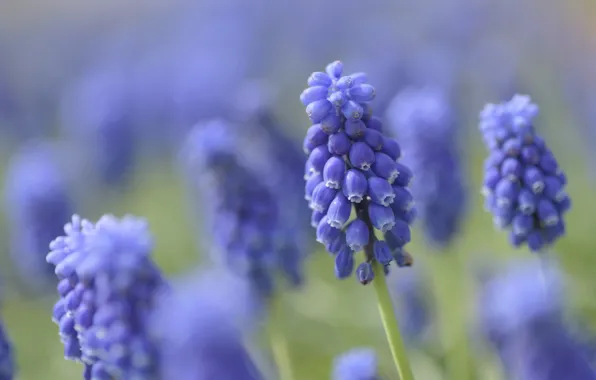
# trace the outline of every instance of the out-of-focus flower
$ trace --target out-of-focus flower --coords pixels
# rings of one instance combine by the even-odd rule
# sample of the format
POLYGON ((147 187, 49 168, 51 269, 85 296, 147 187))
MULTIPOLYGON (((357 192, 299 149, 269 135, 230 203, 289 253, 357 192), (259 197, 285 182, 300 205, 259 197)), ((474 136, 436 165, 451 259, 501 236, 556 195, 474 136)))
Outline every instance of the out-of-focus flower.
POLYGON ((418 267, 405 271, 400 271, 396 276, 391 276, 388 280, 391 294, 393 295, 396 314, 398 318, 400 330, 407 343, 413 345, 424 343, 430 331, 432 321, 429 306, 429 301, 424 284, 424 279, 421 272, 418 267))
POLYGON ((561 314, 562 304, 562 276, 556 267, 541 262, 537 259, 513 263, 504 273, 490 278, 483 284, 478 303, 478 310, 482 331, 499 354, 509 378, 524 380, 596 379, 596 374, 587 359, 584 347, 573 338, 563 322, 561 314))
POLYGON ((482 285, 482 290, 479 297, 479 311, 483 328, 492 339, 499 340, 507 335, 522 330, 533 321, 545 316, 558 315, 562 307, 562 275, 557 267, 542 263, 535 258, 513 261, 498 275, 490 275, 482 285))
POLYGON ((12 380, 15 376, 15 364, 13 356, 13 351, 12 344, 5 330, 4 326, 2 322, 0 322, 0 380, 12 380))
POLYGON ((75 141, 87 161, 95 171, 100 182, 108 186, 122 187, 128 184, 136 165, 137 145, 136 128, 133 124, 130 94, 128 93, 126 73, 121 66, 106 63, 89 71, 66 92, 61 105, 61 119, 67 135, 75 141))
POLYGON ((73 210, 73 204, 66 181, 59 167, 54 147, 47 143, 33 142, 22 147, 10 161, 6 179, 5 198, 5 203, 11 231, 11 255, 14 263, 25 283, 34 287, 43 287, 53 282, 54 278, 51 266, 46 263, 44 259, 49 243, 62 232, 64 224, 69 220, 73 210))
POLYGON ((164 121, 154 126, 162 130, 157 135, 162 145, 167 139, 179 146, 180 139, 199 121, 221 116, 226 110, 232 94, 245 77, 256 74, 265 63, 262 52, 268 46, 259 36, 262 19, 270 14, 257 4, 249 4, 239 0, 207 0, 199 3, 185 1, 173 6, 166 17, 157 19, 157 24, 149 25, 152 30, 160 30, 156 36, 162 43, 152 43, 139 67, 133 74, 134 80, 133 88, 137 111, 146 123, 154 123, 154 115, 164 121))
POLYGON ((83 361, 86 366, 86 376, 90 379, 132 379, 136 378, 149 379, 157 378, 158 365, 154 343, 148 329, 148 320, 158 294, 165 286, 162 276, 150 257, 153 243, 145 221, 132 216, 126 216, 120 220, 108 214, 94 224, 75 215, 64 228, 65 236, 58 237, 51 243, 47 261, 55 266, 55 272, 59 279, 58 290, 60 298, 54 306, 53 319, 58 325, 66 359, 83 361))
POLYGON ((388 110, 388 118, 394 133, 402 143, 404 153, 403 162, 417 174, 412 181, 411 191, 417 205, 418 214, 423 224, 423 229, 427 238, 432 244, 442 248, 450 244, 458 232, 465 213, 466 192, 459 154, 458 133, 454 112, 448 101, 447 95, 438 88, 427 87, 423 88, 409 88, 399 93, 394 99, 388 110))
POLYGON ((301 189, 303 184, 302 179, 294 174, 303 170, 306 159, 297 140, 288 133, 291 129, 280 121, 275 114, 275 101, 276 91, 272 86, 263 81, 252 80, 245 83, 240 89, 238 98, 234 103, 234 111, 238 113, 237 122, 244 126, 238 129, 238 134, 243 138, 258 146, 263 152, 254 158, 260 158, 260 165, 269 166, 269 176, 267 176, 272 185, 287 195, 284 209, 292 213, 295 222, 299 223, 300 218, 305 218, 307 226, 310 220, 308 213, 302 212, 303 193, 301 189))
POLYGON ((338 278, 348 278, 354 270, 354 253, 365 249, 366 259, 356 270, 359 281, 365 285, 373 280, 372 261, 376 260, 386 268, 395 259, 399 265, 411 265, 409 255, 402 249, 410 240, 410 224, 415 216, 411 194, 407 188, 412 177, 410 169, 397 161, 402 153, 398 142, 383 135, 382 124, 378 118, 372 116, 369 103, 375 96, 375 89, 366 82, 366 74, 360 73, 342 77, 343 65, 339 60, 327 65, 326 72, 315 72, 308 79, 308 88, 302 92, 300 98, 312 123, 304 140, 304 148, 309 157, 306 164, 305 177, 306 181, 305 196, 312 211, 312 224, 317 230, 317 241, 325 245, 327 250, 335 256, 335 273, 338 278), (375 229, 383 233, 386 240, 376 240, 375 229), (357 217, 350 221, 354 208, 357 217))
MULTIPOLYGON (((596 153, 592 147, 596 139, 596 128, 594 128, 594 122, 596 119, 596 109, 594 106, 596 99, 596 95, 593 89, 596 88, 596 76, 590 64, 590 63, 596 55, 595 52, 583 52, 579 54, 575 52, 562 53, 558 51, 556 52, 560 61, 558 65, 563 65, 554 72, 553 77, 558 78, 564 99, 565 106, 570 110, 570 115, 573 124, 577 126, 581 140, 586 149, 585 153, 589 162, 589 176, 591 180, 595 179, 596 172, 593 167, 596 162, 596 153)), ((557 130, 557 135, 563 140, 571 135, 567 130, 557 130)), ((578 45, 583 48, 584 44, 578 45)))
POLYGON ((525 243, 533 251, 538 251, 552 244, 565 233, 564 213, 570 209, 571 201, 565 190, 567 180, 552 152, 546 145, 545 141, 536 134, 532 119, 538 114, 538 108, 527 96, 515 95, 510 102, 499 104, 488 104, 480 114, 480 129, 490 153, 485 162, 483 194, 486 200, 486 208, 494 215, 494 224, 499 228, 509 230, 510 241, 513 246, 518 247, 525 243))
POLYGON ((247 380, 259 380, 264 378, 252 360, 243 340, 245 332, 249 331, 260 310, 260 301, 250 289, 250 284, 229 274, 214 271, 195 274, 180 281, 160 299, 152 320, 153 331, 159 342, 159 360, 161 364, 161 379, 196 380, 228 379, 247 380))
POLYGON ((197 125, 190 133, 183 154, 184 164, 194 190, 198 190, 206 222, 210 226, 218 257, 223 259, 233 270, 249 277, 253 283, 263 294, 268 295, 273 291, 273 272, 279 268, 294 287, 302 282, 302 260, 304 256, 299 230, 300 226, 294 222, 288 222, 287 214, 283 211, 287 203, 284 188, 275 186, 277 182, 271 180, 280 177, 275 171, 278 167, 270 165, 266 147, 258 145, 258 140, 243 139, 237 127, 221 120, 213 120, 204 124, 197 125))
POLYGON ((233 104, 234 111, 238 113, 236 122, 243 128, 237 128, 236 132, 240 139, 246 142, 243 146, 259 151, 260 153, 251 155, 256 160, 255 164, 270 175, 262 177, 275 192, 284 206, 279 210, 284 221, 283 225, 292 230, 298 242, 302 253, 312 252, 313 246, 312 231, 310 227, 310 214, 307 209, 303 207, 304 198, 303 187, 303 180, 295 174, 302 171, 306 160, 298 142, 288 134, 289 128, 285 128, 275 115, 275 88, 263 81, 252 80, 244 83, 239 92, 237 101, 233 104))
POLYGON ((337 357, 334 361, 334 365, 332 377, 333 380, 379 380, 377 357, 374 350, 366 348, 358 348, 349 351, 337 357))

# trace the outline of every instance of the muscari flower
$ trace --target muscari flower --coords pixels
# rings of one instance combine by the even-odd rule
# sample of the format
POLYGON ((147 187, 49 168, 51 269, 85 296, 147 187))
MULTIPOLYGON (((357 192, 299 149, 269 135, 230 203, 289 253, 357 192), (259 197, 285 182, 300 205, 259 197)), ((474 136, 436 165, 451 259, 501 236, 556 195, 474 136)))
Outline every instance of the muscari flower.
MULTIPOLYGON (((560 68, 554 74, 560 81, 559 85, 563 93, 565 104, 571 111, 573 119, 572 123, 578 128, 579 134, 586 149, 586 154, 590 164, 589 170, 589 178, 594 181, 596 172, 592 169, 596 160, 596 153, 592 147, 593 142, 596 141, 596 130, 592 127, 593 121, 596 117, 596 109, 592 106, 596 100, 593 90, 596 80, 588 62, 592 61, 587 57, 594 57, 593 53, 588 53, 588 56, 575 56, 576 60, 563 59, 563 62, 558 64, 563 64, 567 67, 560 68)), ((566 132, 560 131, 561 135, 566 132)))
POLYGON ((252 140, 244 138, 238 133, 235 127, 221 120, 214 120, 204 124, 197 125, 189 135, 184 157, 188 175, 201 196, 201 206, 206 224, 210 226, 218 258, 223 260, 234 271, 248 277, 263 295, 270 295, 273 290, 273 276, 275 270, 280 270, 294 287, 302 282, 302 266, 303 252, 295 230, 298 226, 294 223, 288 221, 283 210, 286 205, 284 192, 275 186, 270 177, 278 176, 268 164, 269 157, 262 155, 263 151, 259 145, 253 145, 252 140))
POLYGON ((432 323, 429 302, 424 284, 424 279, 420 270, 409 270, 402 273, 397 276, 389 277, 388 281, 390 282, 389 288, 394 300, 395 311, 398 318, 400 330, 407 344, 411 345, 424 343, 429 333, 432 323))
POLYGON ((83 147, 84 153, 89 155, 89 161, 96 172, 101 183, 111 187, 123 187, 129 184, 132 173, 136 166, 137 143, 136 128, 134 124, 130 98, 126 84, 123 69, 111 64, 105 64, 92 71, 75 83, 73 87, 67 92, 62 101, 62 118, 67 134, 83 147))
POLYGON ((317 230, 317 241, 325 245, 326 249, 335 256, 335 273, 338 278, 348 278, 354 270, 354 253, 365 249, 366 261, 360 264, 356 270, 359 281, 365 285, 374 279, 371 263, 376 260, 387 269, 391 261, 395 260, 399 266, 411 265, 411 257, 402 249, 410 240, 410 224, 416 216, 411 194, 407 188, 412 177, 411 169, 397 161, 402 153, 398 142, 383 135, 381 121, 372 115, 369 103, 375 96, 374 88, 366 83, 366 76, 363 72, 342 77, 343 65, 339 60, 327 65, 326 72, 315 72, 308 79, 308 88, 302 92, 300 98, 313 125, 308 130, 304 142, 304 148, 309 157, 305 166, 305 196, 312 211, 312 224, 317 230), (386 240, 378 240, 374 230, 381 231, 386 240), (357 218, 350 220, 354 209, 357 218))
MULTIPOLYGON (((294 174, 304 168, 305 158, 299 145, 286 132, 287 128, 283 129, 283 125, 276 117, 274 111, 275 90, 265 82, 252 80, 245 83, 239 92, 238 99, 234 103, 234 108, 241 114, 239 122, 245 125, 243 131, 251 141, 251 146, 259 141, 259 147, 268 154, 261 155, 264 159, 262 164, 270 166, 267 170, 269 174, 267 178, 273 187, 277 189, 278 196, 284 198, 284 206, 281 211, 285 214, 284 216, 293 227, 295 234, 307 235, 310 231, 310 213, 303 206, 303 184, 302 179, 294 174)), ((311 251, 311 239, 306 238, 297 238, 304 245, 303 249, 306 253, 311 251)))
POLYGON ((565 233, 564 215, 572 205, 570 199, 565 191, 566 177, 559 167, 553 153, 546 145, 545 141, 537 135, 532 121, 538 111, 538 107, 526 96, 516 95, 508 102, 500 104, 488 104, 480 114, 480 128, 486 145, 490 152, 489 157, 485 160, 484 183, 485 206, 494 216, 494 223, 498 228, 509 230, 510 243, 516 247, 527 244, 531 251, 538 251, 553 243, 565 233))
POLYGON ((492 277, 483 284, 478 304, 481 330, 496 350, 509 377, 521 380, 596 379, 596 374, 587 359, 587 350, 572 335, 562 319, 562 308, 561 275, 555 267, 547 266, 535 259, 513 263, 503 274, 492 277))
POLYGON ((172 29, 169 43, 164 45, 160 54, 160 61, 164 62, 164 55, 169 55, 165 62, 170 69, 167 73, 168 85, 172 92, 171 97, 174 101, 173 110, 181 123, 185 124, 186 131, 200 120, 216 117, 221 114, 230 99, 230 89, 236 87, 243 79, 261 70, 268 61, 263 59, 264 55, 270 53, 260 37, 267 13, 263 5, 249 4, 240 0, 234 0, 225 2, 208 0, 201 4, 189 5, 183 10, 175 13, 175 21, 170 23, 172 29), (223 45, 213 39, 214 34, 227 42, 223 45), (239 55, 245 58, 240 62, 234 59, 239 55), (213 89, 205 92, 206 87, 213 89), (199 71, 203 75, 195 75, 199 71))
POLYGON ((428 241, 440 248, 447 246, 451 242, 458 232, 465 213, 466 191, 464 184, 464 174, 462 170, 457 143, 458 135, 454 113, 448 102, 447 95, 438 88, 426 87, 421 89, 411 88, 402 91, 392 101, 387 114, 394 132, 400 139, 404 148, 403 162, 416 173, 416 178, 412 180, 411 192, 416 200, 416 208, 428 241))
POLYGON ((155 349, 148 328, 148 317, 153 308, 157 295, 165 286, 162 276, 150 257, 153 243, 145 220, 130 216, 118 219, 110 215, 103 216, 94 224, 75 215, 64 228, 65 235, 57 238, 51 243, 47 261, 55 266, 55 273, 60 281, 57 288, 60 298, 54 306, 53 319, 58 325, 66 359, 81 361, 85 364, 85 379, 154 379, 157 375, 157 365, 155 349))
POLYGON ((332 377, 333 380, 380 380, 381 378, 378 372, 378 366, 376 353, 372 349, 362 348, 356 348, 358 349, 353 349, 337 357, 334 361, 334 365, 332 377))
POLYGON ((13 351, 12 344, 8 336, 2 323, 0 321, 0 380, 12 380, 15 375, 15 365, 13 355, 13 351))
POLYGON ((260 303, 247 282, 229 274, 213 271, 194 274, 175 283, 171 290, 161 297, 152 318, 152 328, 158 338, 162 379, 195 380, 229 379, 242 380, 260 380, 264 378, 251 358, 243 340, 246 333, 250 332, 260 309, 260 303))
POLYGON ((53 268, 45 262, 48 244, 62 232, 64 224, 68 221, 72 214, 73 204, 66 181, 57 163, 56 151, 51 146, 44 143, 36 142, 25 145, 11 160, 6 177, 5 202, 8 217, 10 221, 11 255, 14 263, 25 283, 34 287, 40 288, 54 281, 53 268))

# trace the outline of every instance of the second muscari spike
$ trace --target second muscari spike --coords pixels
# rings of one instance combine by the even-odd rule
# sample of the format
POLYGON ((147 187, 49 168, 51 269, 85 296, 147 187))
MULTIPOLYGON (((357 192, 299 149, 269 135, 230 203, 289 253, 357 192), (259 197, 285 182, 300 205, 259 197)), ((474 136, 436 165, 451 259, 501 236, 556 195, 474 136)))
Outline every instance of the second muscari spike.
POLYGON ((499 104, 487 104, 480 115, 480 127, 489 155, 484 164, 484 182, 482 191, 485 197, 485 208, 492 213, 495 227, 509 231, 509 241, 515 248, 526 244, 531 251, 538 252, 553 244, 565 234, 564 214, 571 208, 571 201, 565 189, 568 179, 559 166, 553 153, 542 138, 536 133, 533 121, 538 112, 538 108, 528 96, 516 95, 510 101, 499 104))
MULTIPOLYGON (((392 130, 404 145, 404 162, 416 173, 416 177, 412 182, 412 194, 415 198, 420 222, 427 241, 433 246, 441 250, 447 248, 459 231, 465 215, 467 192, 465 184, 465 175, 462 170, 458 144, 458 131, 455 115, 445 89, 428 86, 417 88, 408 88, 398 93, 388 109, 387 115, 392 130)), ((401 195, 403 201, 412 201, 401 195)))
POLYGON ((335 273, 338 278, 346 278, 352 274, 355 266, 354 253, 370 245, 372 249, 365 250, 365 260, 357 269, 358 279, 363 285, 371 282, 375 275, 370 264, 376 260, 382 260, 381 265, 387 269, 392 260, 400 266, 411 265, 411 260, 403 260, 407 253, 402 249, 410 240, 410 226, 416 214, 408 187, 412 178, 412 170, 398 161, 401 155, 401 148, 397 142, 383 134, 383 123, 373 115, 369 103, 375 98, 375 90, 367 81, 367 74, 359 73, 343 76, 343 64, 338 60, 326 66, 326 72, 315 72, 307 80, 309 87, 302 92, 300 98, 312 123, 305 138, 303 146, 309 156, 306 165, 305 176, 306 182, 305 197, 313 211, 312 222, 317 231, 317 238, 335 258, 335 273), (376 236, 376 230, 385 236, 383 244, 389 249, 373 249, 379 242, 376 236), (350 220, 352 211, 356 211, 356 219, 350 220))

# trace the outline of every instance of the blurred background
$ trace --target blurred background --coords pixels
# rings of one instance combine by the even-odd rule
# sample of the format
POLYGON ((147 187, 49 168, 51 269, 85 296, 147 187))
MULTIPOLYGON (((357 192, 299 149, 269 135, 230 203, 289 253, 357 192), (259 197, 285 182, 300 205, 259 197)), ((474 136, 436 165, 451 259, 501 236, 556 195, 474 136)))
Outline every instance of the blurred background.
MULTIPOLYGON (((185 174, 179 167, 179 152, 188 130, 198 122, 215 117, 240 119, 263 106, 274 119, 275 129, 286 136, 299 151, 309 122, 298 99, 309 73, 322 70, 328 62, 341 58, 348 72, 366 71, 377 91, 373 112, 383 118, 391 99, 405 87, 433 85, 445 89, 455 113, 466 180, 469 184, 468 207, 461 231, 445 253, 433 253, 415 227, 409 251, 414 256, 418 287, 426 289, 423 299, 441 306, 443 324, 449 327, 448 337, 438 338, 432 321, 426 336, 410 346, 410 356, 418 379, 445 379, 444 362, 451 354, 467 357, 477 379, 504 379, 496 354, 472 336, 475 317, 476 268, 530 255, 529 250, 510 248, 506 236, 494 230, 490 215, 483 210, 480 192, 485 149, 477 129, 479 112, 485 103, 508 100, 516 93, 528 93, 541 108, 537 125, 569 177, 568 191, 575 205, 567 217, 567 234, 552 249, 569 284, 564 309, 583 330, 596 329, 596 294, 594 240, 596 173, 596 127, 596 32, 593 27, 595 7, 590 1, 484 0, 442 0, 342 2, 338 0, 287 2, 224 0, 149 0, 138 2, 49 0, 44 2, 0 1, 0 182, 5 190, 0 230, 2 317, 15 346, 21 380, 80 379, 80 365, 64 360, 56 326, 49 320, 56 292, 38 274, 46 271, 44 257, 47 245, 74 211, 94 221, 103 213, 132 214, 147 217, 156 241, 155 259, 167 274, 175 275, 204 260, 199 229, 200 212, 189 212, 185 174), (59 198, 50 204, 32 205, 49 193, 59 198), (445 285, 433 292, 434 281, 445 285)), ((372 289, 353 280, 339 281, 334 278, 332 257, 317 251, 308 257, 305 287, 284 295, 284 305, 292 311, 284 323, 291 340, 290 353, 298 379, 328 379, 333 357, 355 346, 375 347, 387 379, 394 376, 372 289)), ((395 297, 400 298, 400 269, 392 272, 395 297)))

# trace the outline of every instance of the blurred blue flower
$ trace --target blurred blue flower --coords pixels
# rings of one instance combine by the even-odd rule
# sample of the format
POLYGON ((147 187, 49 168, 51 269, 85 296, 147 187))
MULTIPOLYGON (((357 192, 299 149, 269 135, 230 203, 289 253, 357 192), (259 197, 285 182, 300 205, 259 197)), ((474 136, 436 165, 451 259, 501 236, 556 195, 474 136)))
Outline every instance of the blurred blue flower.
POLYGON ((294 174, 302 172, 306 160, 298 142, 288 134, 288 129, 275 115, 275 97, 276 93, 273 87, 264 81, 251 80, 244 83, 239 92, 238 99, 233 105, 234 111, 238 113, 237 122, 243 125, 242 129, 237 132, 246 141, 246 146, 252 145, 256 149, 262 150, 259 165, 264 166, 269 174, 266 178, 272 187, 276 189, 279 198, 283 198, 284 207, 280 209, 285 220, 284 225, 291 226, 298 242, 301 242, 301 250, 305 252, 312 251, 313 246, 310 234, 310 213, 303 206, 304 199, 303 180, 294 174))
POLYGON ((583 346, 563 328, 560 322, 553 322, 549 320, 537 320, 517 337, 513 340, 502 344, 499 355, 505 367, 506 372, 513 378, 523 380, 547 380, 570 379, 592 380, 596 378, 596 373, 583 346))
POLYGON ((445 92, 433 87, 409 88, 399 93, 392 102, 388 110, 388 116, 393 132, 400 140, 404 149, 403 162, 417 174, 412 183, 411 191, 416 203, 416 208, 426 236, 430 243, 441 248, 447 247, 458 233, 465 214, 466 198, 465 177, 461 164, 458 140, 458 131, 454 111, 445 92))
POLYGON ((478 310, 482 331, 499 354, 509 378, 524 380, 596 379, 596 374, 587 359, 587 352, 583 346, 571 336, 562 319, 562 275, 555 266, 533 259, 512 263, 504 273, 490 278, 483 284, 478 302, 478 310))
POLYGON ((281 178, 276 166, 270 163, 276 159, 268 155, 267 147, 259 144, 263 141, 242 136, 241 128, 221 120, 214 120, 197 126, 190 133, 183 153, 184 167, 193 187, 200 199, 201 212, 209 228, 218 254, 231 269, 248 277, 264 295, 270 295, 274 289, 273 278, 275 270, 280 270, 294 287, 299 285, 303 280, 302 261, 304 256, 299 223, 288 219, 284 210, 287 202, 285 189, 275 180, 281 178))
POLYGON ((73 201, 69 193, 68 185, 58 164, 57 151, 48 143, 35 141, 26 144, 12 157, 6 174, 5 197, 5 207, 9 220, 11 244, 11 255, 14 263, 25 284, 29 285, 35 288, 42 288, 54 282, 52 267, 46 263, 44 259, 49 243, 62 232, 64 224, 69 220, 73 210, 73 201))
POLYGON ((136 165, 137 144, 136 128, 133 123, 130 95, 128 91, 126 74, 121 65, 104 63, 90 70, 67 91, 63 98, 61 108, 61 119, 68 137, 74 139, 83 154, 97 173, 99 181, 107 186, 124 187, 129 183, 136 165))
POLYGON ((311 224, 316 228, 317 238, 335 258, 335 275, 340 279, 349 277, 354 270, 354 252, 365 250, 366 260, 356 269, 358 280, 365 285, 374 279, 371 263, 376 260, 387 269, 393 259, 400 265, 411 265, 410 256, 402 249, 411 239, 409 226, 415 216, 411 194, 407 188, 412 177, 411 169, 397 161, 402 154, 398 142, 383 135, 382 124, 378 118, 372 116, 369 103, 375 96, 374 88, 366 83, 367 75, 361 72, 342 77, 343 65, 339 60, 326 66, 326 72, 314 72, 308 79, 309 87, 302 92, 300 98, 313 125, 308 129, 304 142, 304 149, 309 156, 305 169, 305 197, 313 211, 311 224), (375 229, 384 233, 385 241, 376 240, 375 229), (350 221, 354 208, 356 212, 356 219, 350 221))
POLYGON ((238 380, 260 380, 264 378, 252 360, 243 340, 245 331, 249 333, 260 313, 261 308, 260 301, 250 289, 249 283, 225 273, 214 271, 194 274, 176 283, 171 291, 162 296, 152 319, 153 331, 159 342, 159 348, 162 379, 192 380, 233 379, 238 380))
POLYGON ((163 121, 153 125, 161 131, 157 136, 161 144, 168 140, 178 144, 192 126, 201 120, 218 117, 225 113, 231 97, 245 77, 258 73, 266 61, 261 54, 268 45, 259 38, 264 17, 268 17, 269 13, 263 11, 263 7, 237 0, 214 1, 207 0, 199 3, 185 1, 173 7, 167 17, 160 20, 160 25, 153 25, 152 29, 161 31, 154 37, 159 39, 159 44, 151 43, 144 59, 138 64, 140 71, 135 70, 133 88, 137 111, 146 123, 155 123, 155 116, 163 121))
POLYGON ((508 102, 500 104, 489 104, 482 111, 480 117, 480 128, 486 145, 490 152, 485 164, 483 193, 486 201, 486 208, 494 215, 494 224, 500 229, 508 229, 511 244, 516 247, 527 244, 531 251, 538 251, 552 244, 565 234, 564 214, 571 208, 571 201, 565 190, 567 180, 556 159, 542 138, 537 135, 532 121, 538 112, 538 107, 532 103, 528 96, 516 95, 508 102))
POLYGON ((332 379, 335 380, 379 380, 377 357, 374 350, 366 348, 356 348, 358 349, 353 349, 337 357, 334 361, 334 365, 332 379))
POLYGON ((491 275, 483 282, 479 302, 479 312, 484 330, 495 339, 515 333, 523 329, 534 321, 544 316, 558 315, 562 307, 562 275, 556 266, 542 263, 535 258, 514 261, 499 275, 491 275))
MULTIPOLYGON (((596 96, 594 90, 596 83, 596 78, 589 62, 593 61, 593 53, 587 53, 588 57, 584 56, 585 53, 581 55, 574 55, 571 60, 569 55, 562 55, 563 61, 558 65, 565 65, 555 72, 554 76, 560 80, 559 84, 562 90, 565 105, 570 111, 570 115, 574 124, 578 127, 581 140, 584 145, 589 163, 589 173, 591 181, 595 179, 596 172, 593 167, 596 162, 596 153, 592 147, 595 140, 596 142, 596 130, 593 126, 596 119, 596 108, 593 106, 596 100, 596 96)), ((559 131, 562 139, 569 136, 568 131, 559 131)))
POLYGON ((425 343, 427 339, 432 323, 428 295, 425 288, 425 280, 417 264, 416 268, 400 271, 394 276, 389 277, 389 283, 390 291, 393 297, 396 314, 398 318, 400 330, 407 344, 414 345, 425 343))
POLYGON ((12 380, 15 376, 15 364, 13 356, 13 349, 12 344, 5 330, 5 328, 2 322, 0 322, 0 380, 12 380))
POLYGON ((59 279, 58 292, 61 297, 54 306, 53 319, 59 326, 60 337, 65 347, 65 359, 82 360, 87 366, 86 372, 92 378, 135 378, 152 379, 157 377, 158 364, 154 344, 147 325, 149 316, 153 309, 156 297, 165 285, 159 270, 152 261, 150 256, 153 245, 145 220, 130 216, 120 219, 105 214, 95 225, 76 216, 64 227, 65 235, 58 237, 51 244, 47 261, 55 266, 55 272, 59 279))

